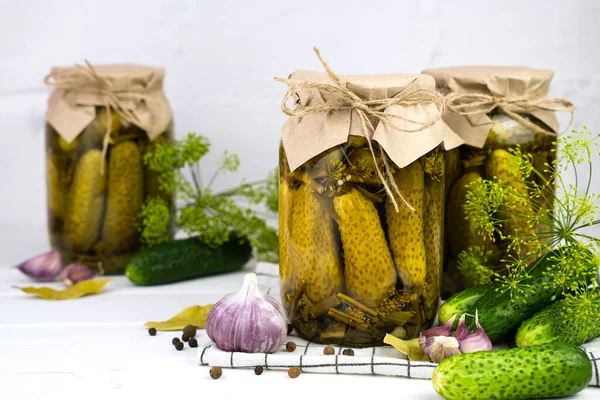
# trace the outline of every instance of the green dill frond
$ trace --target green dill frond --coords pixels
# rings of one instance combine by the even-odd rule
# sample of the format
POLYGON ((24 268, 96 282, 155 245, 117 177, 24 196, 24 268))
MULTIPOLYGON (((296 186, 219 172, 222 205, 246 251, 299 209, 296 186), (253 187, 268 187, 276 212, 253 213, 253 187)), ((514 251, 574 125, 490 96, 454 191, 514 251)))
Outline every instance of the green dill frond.
POLYGON ((465 213, 472 222, 482 237, 487 237, 495 242, 495 235, 501 233, 499 227, 500 222, 495 217, 500 206, 504 201, 505 192, 497 180, 486 180, 479 178, 467 185, 468 190, 464 207, 465 213))
POLYGON ((457 268, 470 286, 475 286, 484 284, 488 284, 492 282, 492 277, 496 274, 493 269, 489 264, 493 254, 493 252, 482 246, 473 246, 460 253, 457 260, 457 268))
POLYGON ((561 312, 561 316, 567 319, 575 315, 588 319, 595 320, 595 325, 600 318, 600 291, 597 287, 590 290, 581 290, 575 293, 570 293, 566 295, 563 301, 563 306, 561 312))
POLYGON ((179 152, 178 166, 181 167, 185 165, 192 165, 200 161, 210 150, 210 141, 204 136, 193 133, 189 133, 182 141, 177 143, 175 147, 179 152))
MULTIPOLYGON (((234 172, 240 167, 240 160, 236 154, 224 153, 207 185, 202 184, 199 162, 210 151, 210 141, 204 136, 190 132, 185 138, 168 143, 157 143, 153 150, 144 155, 144 163, 152 170, 157 172, 160 189, 168 193, 175 193, 180 204, 173 222, 178 229, 188 234, 197 236, 202 242, 210 246, 219 246, 228 241, 232 233, 246 237, 259 260, 277 261, 278 238, 277 231, 269 226, 266 221, 271 215, 260 216, 261 211, 255 210, 250 206, 260 206, 266 209, 265 213, 278 211, 278 170, 271 171, 267 180, 241 184, 237 187, 215 194, 211 187, 215 180, 224 172, 234 172)), ((142 239, 148 247, 165 240, 168 236, 169 221, 172 217, 166 204, 162 204, 157 201, 148 201, 141 213, 141 225, 142 239)))
POLYGON ((561 302, 556 304, 561 308, 559 312, 561 325, 567 328, 571 326, 574 337, 571 339, 576 343, 584 343, 598 336, 598 327, 600 319, 600 290, 594 288, 592 289, 584 290, 574 294, 568 294, 561 302))
POLYGON ((226 150, 223 155, 221 160, 219 161, 218 166, 221 171, 234 172, 238 170, 240 163, 239 157, 235 154, 231 154, 226 150))
MULTIPOLYGON (((600 154, 600 134, 593 134, 585 127, 571 135, 558 138, 553 144, 559 148, 558 153, 550 153, 552 161, 534 163, 534 157, 517 146, 507 151, 512 155, 507 160, 513 171, 518 171, 523 178, 519 180, 482 179, 472 184, 465 206, 466 214, 481 235, 493 239, 500 238, 502 247, 509 255, 508 259, 502 261, 507 273, 494 279, 500 283, 499 292, 510 292, 512 298, 526 297, 526 271, 529 264, 541 255, 563 246, 570 250, 558 252, 553 260, 553 267, 545 273, 551 278, 544 284, 556 292, 555 297, 571 294, 587 288, 588 284, 598 272, 600 239, 589 234, 589 227, 600 223, 600 195, 591 191, 593 171, 592 164, 593 157, 600 154), (527 233, 524 229, 508 232, 501 228, 511 225, 527 227, 527 233), (566 172, 572 175, 573 183, 567 183, 566 172)), ((472 253, 463 255, 462 262, 465 266, 476 262, 472 253)))
POLYGON ((526 268, 523 267, 520 260, 516 260, 515 264, 509 264, 508 270, 508 274, 496 278, 496 282, 500 285, 495 290, 499 292, 500 294, 509 293, 512 301, 518 300, 526 301, 528 292, 530 292, 533 286, 528 281, 531 277, 528 273, 526 268))
POLYGON ((564 161, 561 166, 566 170, 570 166, 574 167, 579 164, 591 162, 591 156, 595 154, 600 154, 600 142, 599 137, 588 130, 585 125, 580 131, 574 130, 571 132, 575 135, 570 135, 562 137, 557 140, 557 143, 560 147, 560 153, 564 161))
POLYGON ((150 247, 169 240, 169 228, 171 217, 171 212, 169 207, 163 199, 156 197, 150 197, 144 202, 140 215, 140 224, 139 228, 142 245, 150 247))
POLYGON ((533 164, 533 156, 529 153, 522 153, 521 148, 518 144, 513 148, 508 149, 508 152, 514 156, 510 158, 513 163, 520 172, 523 178, 524 179, 528 179, 531 175, 534 169, 533 164))

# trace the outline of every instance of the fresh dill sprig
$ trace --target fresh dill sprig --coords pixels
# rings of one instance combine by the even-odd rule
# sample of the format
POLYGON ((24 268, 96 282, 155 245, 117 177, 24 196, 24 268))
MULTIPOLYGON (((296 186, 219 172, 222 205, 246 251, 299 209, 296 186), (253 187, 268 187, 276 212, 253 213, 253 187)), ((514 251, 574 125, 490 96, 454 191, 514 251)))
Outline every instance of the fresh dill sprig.
POLYGON ((141 213, 141 236, 143 244, 149 247, 169 239, 169 225, 174 222, 176 229, 195 236, 208 245, 217 247, 229 240, 231 234, 235 233, 248 239, 258 259, 274 261, 278 258, 278 236, 276 230, 268 225, 267 220, 273 217, 278 207, 278 173, 276 169, 270 173, 267 179, 250 183, 244 182, 237 187, 224 191, 215 193, 212 188, 215 181, 224 173, 237 171, 240 165, 239 156, 225 152, 218 164, 216 170, 205 186, 201 181, 200 161, 210 150, 210 141, 206 137, 190 132, 185 138, 162 144, 157 144, 153 150, 144 156, 144 161, 148 168, 158 173, 159 188, 166 193, 176 193, 177 211, 174 216, 170 216, 168 204, 159 198, 149 198, 143 206, 141 213))
POLYGON ((464 277, 470 286, 477 286, 491 283, 496 273, 489 264, 493 254, 493 252, 483 246, 473 246, 460 253, 457 260, 457 267, 459 271, 464 277))
MULTIPOLYGON (((513 300, 524 295, 526 282, 529 277, 527 270, 532 261, 558 247, 568 246, 569 250, 550 256, 553 266, 546 274, 553 277, 545 284, 556 292, 555 297, 571 296, 572 302, 579 298, 583 304, 590 296, 588 286, 596 275, 600 264, 600 239, 589 234, 587 228, 600 223, 600 195, 590 192, 593 173, 592 158, 600 154, 600 134, 595 135, 585 128, 570 135, 558 138, 553 144, 560 151, 552 150, 555 156, 553 161, 536 166, 532 155, 521 151, 519 145, 510 150, 509 169, 520 172, 521 180, 501 180, 496 177, 489 180, 481 178, 471 183, 464 207, 466 215, 474 224, 480 235, 495 241, 499 237, 509 256, 502 260, 505 274, 493 274, 493 281, 499 284, 497 290, 504 293, 509 292, 513 300), (525 228, 509 232, 502 228, 512 224, 525 228), (575 183, 566 183, 566 171, 572 174, 575 183)), ((471 278, 490 276, 491 271, 485 271, 485 262, 480 262, 483 255, 475 248, 461 254, 462 269, 474 268, 471 278)))

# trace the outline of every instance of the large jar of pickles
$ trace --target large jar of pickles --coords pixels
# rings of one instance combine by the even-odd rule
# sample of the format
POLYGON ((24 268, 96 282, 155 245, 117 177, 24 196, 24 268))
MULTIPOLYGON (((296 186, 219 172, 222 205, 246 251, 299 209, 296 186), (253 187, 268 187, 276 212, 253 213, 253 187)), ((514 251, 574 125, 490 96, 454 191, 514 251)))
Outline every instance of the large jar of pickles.
MULTIPOLYGON (((508 241, 501 238, 517 233, 521 236, 534 235, 542 226, 532 226, 525 220, 512 219, 503 223, 494 240, 482 236, 463 210, 470 190, 468 185, 480 178, 518 181, 523 179, 521 172, 511 167, 508 150, 519 145, 523 154, 530 156, 534 167, 544 175, 545 163, 551 164, 556 155, 554 142, 558 129, 558 123, 554 112, 549 105, 538 109, 539 100, 547 98, 550 82, 553 76, 553 71, 503 67, 459 67, 428 70, 423 72, 435 77, 437 83, 447 94, 450 101, 450 110, 444 118, 447 123, 466 143, 446 153, 446 246, 443 296, 446 297, 464 288, 479 284, 459 267, 461 253, 476 246, 488 255, 487 264, 502 274, 501 261, 526 254, 533 249, 522 248, 520 255, 508 250, 508 241), (452 107, 455 100, 459 100, 460 107, 452 107), (519 107, 521 112, 514 114, 519 107), (451 112, 458 108, 460 112, 451 112)), ((531 197, 530 201, 544 201, 543 208, 552 210, 554 198, 547 196, 541 199, 531 197)), ((543 179, 534 173, 529 177, 539 185, 544 185, 543 179)), ((511 210, 516 215, 528 215, 528 210, 511 210)), ((521 194, 525 199, 530 195, 526 192, 521 194)), ((522 208, 531 207, 525 201, 522 208)), ((515 186, 515 191, 526 186, 515 186)))
POLYGON ((312 341, 357 346, 379 345, 387 332, 402 338, 413 338, 433 323, 438 306, 442 266, 444 191, 444 145, 453 146, 460 142, 441 120, 439 99, 431 76, 409 75, 339 77, 339 85, 323 74, 298 70, 285 81, 289 86, 287 100, 295 100, 295 108, 282 107, 290 117, 283 128, 280 150, 280 195, 279 218, 281 296, 290 322, 299 334, 312 341), (382 110, 391 117, 381 119, 369 111, 356 111, 357 102, 382 110), (364 112, 371 122, 373 131, 362 122, 360 112, 364 112), (399 100, 383 110, 383 106, 391 97, 399 100))
POLYGON ((53 249, 59 250, 65 262, 80 262, 106 273, 121 272, 132 255, 140 249, 139 221, 142 204, 152 198, 159 198, 172 208, 174 198, 160 189, 157 174, 144 164, 144 154, 159 145, 166 145, 173 136, 173 125, 170 106, 162 90, 164 70, 139 66, 92 66, 67 68, 53 68, 45 82, 55 88, 49 99, 46 123, 46 155, 48 222, 50 241, 53 249))

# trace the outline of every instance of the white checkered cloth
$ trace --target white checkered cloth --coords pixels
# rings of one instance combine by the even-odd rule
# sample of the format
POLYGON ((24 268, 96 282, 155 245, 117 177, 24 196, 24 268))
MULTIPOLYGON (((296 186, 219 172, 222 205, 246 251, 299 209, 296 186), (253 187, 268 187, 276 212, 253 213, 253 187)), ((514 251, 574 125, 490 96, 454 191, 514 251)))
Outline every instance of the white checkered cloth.
MULTIPOLYGON (((292 352, 287 351, 284 344, 279 351, 271 354, 257 353, 225 352, 218 349, 203 332, 199 337, 200 343, 198 348, 197 361, 199 365, 219 366, 225 368, 253 368, 257 366, 273 370, 286 370, 292 367, 298 367, 304 372, 340 374, 361 374, 382 375, 421 379, 431 379, 432 373, 437 364, 429 362, 410 361, 406 357, 391 346, 387 346, 363 348, 353 348, 354 356, 346 356, 341 353, 348 347, 334 346, 335 355, 323 355, 325 345, 317 344, 303 339, 293 334, 288 337, 288 341, 296 342, 296 350, 292 352)), ((260 290, 279 300, 279 286, 278 265, 269 263, 258 263, 256 269, 260 290)), ((593 368, 592 379, 588 386, 600 387, 599 371, 600 361, 600 338, 581 346, 592 360, 593 368)))

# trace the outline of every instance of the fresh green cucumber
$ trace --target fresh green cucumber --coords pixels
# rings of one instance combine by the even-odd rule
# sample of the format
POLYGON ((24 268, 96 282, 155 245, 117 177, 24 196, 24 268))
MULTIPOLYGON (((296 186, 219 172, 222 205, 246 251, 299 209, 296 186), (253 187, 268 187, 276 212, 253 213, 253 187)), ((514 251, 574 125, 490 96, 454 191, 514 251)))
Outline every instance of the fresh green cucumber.
POLYGON ((481 285, 465 289, 453 295, 444 302, 438 311, 438 317, 441 324, 444 324, 455 315, 461 315, 464 313, 471 313, 473 310, 475 305, 480 298, 489 291, 492 285, 481 285))
MULTIPOLYGON (((556 298, 557 290, 553 284, 554 276, 553 270, 561 258, 563 251, 576 251, 568 246, 547 253, 531 264, 528 271, 529 277, 522 280, 519 284, 520 293, 512 298, 509 290, 502 291, 498 286, 490 290, 477 301, 470 313, 478 312, 479 322, 493 344, 505 341, 523 322, 548 305, 556 298)), ((591 282, 597 271, 597 267, 590 259, 587 284, 591 282)), ((572 278, 574 282, 565 282, 565 287, 572 287, 583 284, 580 276, 572 278)))
POLYGON ((590 302, 580 305, 583 307, 567 316, 563 314, 564 307, 568 304, 571 307, 577 306, 573 304, 577 300, 560 300, 545 308, 523 323, 517 331, 515 340, 518 347, 537 345, 555 342, 563 342, 575 345, 580 345, 590 340, 600 336, 600 291, 596 290, 592 295, 595 299, 585 298, 590 302))
POLYGON ((135 284, 144 286, 171 283, 195 278, 240 270, 251 258, 252 249, 248 242, 232 235, 228 241, 219 247, 211 247, 203 243, 195 237, 167 242, 142 250, 132 257, 125 270, 126 276, 135 284))
POLYGON ((435 390, 447 400, 486 399, 513 399, 552 398, 573 395, 587 387, 592 377, 592 362, 582 349, 576 346, 563 343, 553 343, 544 345, 493 351, 483 351, 452 356, 441 362, 435 369, 432 376, 432 382, 435 390))

